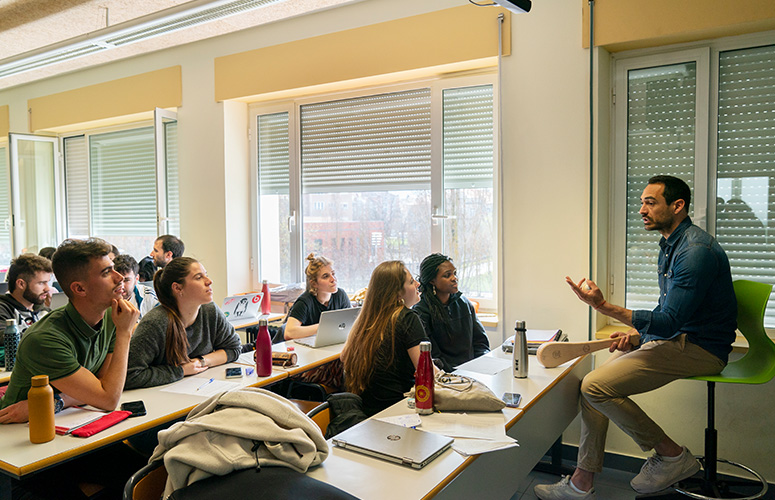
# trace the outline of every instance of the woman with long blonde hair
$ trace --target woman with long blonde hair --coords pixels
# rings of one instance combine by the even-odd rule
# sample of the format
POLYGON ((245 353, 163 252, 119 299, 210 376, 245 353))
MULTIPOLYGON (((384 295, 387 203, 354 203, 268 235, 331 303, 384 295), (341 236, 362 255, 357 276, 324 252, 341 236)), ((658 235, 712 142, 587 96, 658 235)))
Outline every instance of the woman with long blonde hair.
POLYGON ((410 390, 414 383, 414 373, 420 357, 419 343, 428 340, 418 315, 410 308, 419 301, 418 285, 402 261, 388 261, 380 264, 373 270, 362 309, 350 333, 341 356, 344 365, 347 390, 362 396, 365 413, 372 415, 403 399, 404 393, 410 390))

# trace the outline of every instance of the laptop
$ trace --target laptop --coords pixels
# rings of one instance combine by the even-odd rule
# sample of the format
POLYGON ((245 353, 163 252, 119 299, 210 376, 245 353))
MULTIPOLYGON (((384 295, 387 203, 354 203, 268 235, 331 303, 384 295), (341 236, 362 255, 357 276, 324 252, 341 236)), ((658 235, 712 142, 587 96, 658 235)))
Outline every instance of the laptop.
POLYGON ((332 438, 332 442, 336 446, 417 469, 421 469, 450 447, 454 440, 446 436, 404 427, 373 419, 368 419, 355 426, 344 431, 332 438))
POLYGON ((321 314, 317 334, 312 336, 296 339, 295 342, 306 346, 314 348, 337 344, 345 342, 355 320, 360 312, 361 307, 326 311, 321 314))
POLYGON ((225 298, 221 307, 222 311, 229 321, 236 321, 257 318, 260 316, 260 306, 263 293, 250 293, 242 295, 231 296, 225 298))

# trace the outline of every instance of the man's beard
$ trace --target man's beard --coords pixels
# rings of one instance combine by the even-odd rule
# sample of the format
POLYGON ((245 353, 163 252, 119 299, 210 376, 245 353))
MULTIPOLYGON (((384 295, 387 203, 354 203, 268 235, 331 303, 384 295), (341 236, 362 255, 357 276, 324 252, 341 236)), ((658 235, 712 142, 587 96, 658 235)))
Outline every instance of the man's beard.
POLYGON ((42 305, 45 301, 45 297, 40 296, 33 293, 28 288, 23 291, 23 298, 34 305, 42 305))

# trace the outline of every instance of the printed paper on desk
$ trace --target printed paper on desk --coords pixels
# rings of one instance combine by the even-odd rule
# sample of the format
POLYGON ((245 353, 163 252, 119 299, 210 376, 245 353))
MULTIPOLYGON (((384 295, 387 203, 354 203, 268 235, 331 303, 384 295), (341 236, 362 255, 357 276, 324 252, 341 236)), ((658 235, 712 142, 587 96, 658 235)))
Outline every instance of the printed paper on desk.
POLYGON ((452 446, 455 451, 464 456, 468 456, 520 446, 517 442, 511 438, 507 441, 495 441, 474 439, 456 438, 452 446))
POLYGON ((483 439, 495 441, 502 441, 511 440, 505 434, 505 419, 503 413, 498 412, 473 415, 464 413, 437 413, 421 417, 422 423, 421 430, 437 433, 456 438, 466 438, 483 439))
POLYGON ((94 421, 107 414, 102 411, 90 410, 77 407, 71 407, 63 410, 55 415, 55 429, 58 434, 62 435, 67 434, 78 428, 94 421))
POLYGON ((200 378, 188 377, 174 383, 162 389, 161 392, 166 392, 193 395, 204 397, 209 397, 224 392, 230 391, 240 387, 241 383, 221 380, 214 380, 210 383, 208 378, 200 378))
POLYGON ((511 361, 507 359, 483 355, 460 365, 455 368, 457 370, 463 370, 490 375, 494 375, 511 367, 511 361))

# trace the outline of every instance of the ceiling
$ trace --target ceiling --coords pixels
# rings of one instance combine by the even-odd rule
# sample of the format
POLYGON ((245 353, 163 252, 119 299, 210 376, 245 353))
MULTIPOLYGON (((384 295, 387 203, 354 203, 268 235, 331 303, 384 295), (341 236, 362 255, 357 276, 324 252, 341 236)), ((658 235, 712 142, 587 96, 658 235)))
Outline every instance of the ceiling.
MULTIPOLYGON (((0 0, 0 67, 4 64, 69 40, 91 38, 116 29, 156 17, 190 7, 205 7, 226 3, 224 0, 0 0)), ((20 73, 0 77, 0 89, 6 88, 80 69, 208 38, 352 2, 358 0, 269 0, 265 6, 217 20, 207 22, 141 41, 20 73)))

